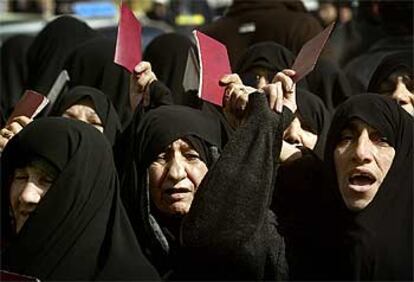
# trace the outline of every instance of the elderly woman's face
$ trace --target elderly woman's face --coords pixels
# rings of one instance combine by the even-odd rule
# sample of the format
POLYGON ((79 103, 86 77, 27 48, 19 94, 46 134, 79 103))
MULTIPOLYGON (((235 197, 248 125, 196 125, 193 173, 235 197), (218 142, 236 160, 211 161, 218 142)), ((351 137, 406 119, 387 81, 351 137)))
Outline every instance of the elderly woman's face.
POLYGON ((353 119, 341 133, 340 139, 336 146, 334 153, 334 159, 336 170, 338 186, 343 199, 348 209, 356 211, 364 209, 373 199, 378 191, 392 164, 395 154, 394 148, 390 146, 385 137, 382 136, 380 132, 359 119, 353 119))
POLYGON ((182 139, 177 139, 168 146, 165 151, 158 155, 157 159, 149 166, 149 182, 150 196, 156 208, 163 213, 169 215, 185 215, 189 210, 198 187, 208 170, 206 164, 201 160, 198 152, 187 142, 182 139))
POLYGON ((103 131, 104 131, 102 122, 95 110, 95 107, 93 103, 90 99, 84 99, 73 105, 67 109, 65 111, 62 115, 64 117, 82 121, 92 125, 93 126, 103 133, 103 131))
POLYGON ((403 109, 407 111, 410 115, 414 116, 414 84, 413 79, 409 75, 405 75, 401 73, 395 73, 390 76, 387 80, 381 83, 379 92, 382 94, 388 95, 399 103, 403 109))
POLYGON ((17 168, 14 173, 10 189, 10 201, 14 218, 16 230, 16 234, 19 232, 30 215, 36 208, 40 201, 46 193, 57 176, 57 172, 42 163, 43 164, 36 164, 27 166, 23 168, 17 168))

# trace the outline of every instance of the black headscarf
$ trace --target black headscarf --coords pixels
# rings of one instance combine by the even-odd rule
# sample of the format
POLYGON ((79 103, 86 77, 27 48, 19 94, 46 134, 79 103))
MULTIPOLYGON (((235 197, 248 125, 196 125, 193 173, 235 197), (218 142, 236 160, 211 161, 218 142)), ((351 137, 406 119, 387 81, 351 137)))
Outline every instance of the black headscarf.
POLYGON ((70 87, 81 85, 93 87, 98 89, 105 93, 111 100, 117 112, 124 129, 131 119, 132 113, 129 98, 129 73, 120 66, 113 62, 115 47, 115 41, 105 38, 98 37, 91 40, 79 46, 69 55, 64 64, 64 68, 68 71, 70 79, 69 83, 70 87))
POLYGON ((29 35, 16 35, 3 42, 1 49, 1 55, 0 60, 1 64, 0 68, 1 78, 1 103, 5 117, 8 117, 11 113, 15 105, 23 94, 24 90, 24 85, 27 79, 28 71, 26 56, 28 50, 32 42, 34 37, 29 35))
POLYGON ((313 150, 322 160, 325 146, 326 138, 328 131, 330 123, 330 116, 320 98, 307 91, 303 89, 297 88, 297 98, 296 98, 298 109, 299 119, 301 120, 302 126, 305 125, 310 129, 310 131, 318 136, 317 142, 313 150))
MULTIPOLYGON (((289 68, 292 66, 295 59, 295 55, 289 50, 283 46, 274 42, 267 41, 267 42, 256 43, 250 47, 244 54, 238 62, 235 72, 239 74, 243 79, 243 75, 251 71, 252 68, 258 67, 266 69, 273 73, 274 76, 276 73, 289 68)), ((299 83, 299 87, 303 87, 307 88, 306 80, 303 80, 299 83)), ((244 81, 244 83, 248 83, 248 81, 244 81)))
POLYGON ((328 134, 325 157, 332 188, 337 202, 335 205, 342 207, 342 220, 336 217, 336 222, 343 224, 347 243, 346 249, 350 265, 345 265, 345 278, 360 280, 400 280, 413 281, 413 192, 413 121, 411 116, 407 113, 394 101, 387 97, 373 94, 356 95, 339 107, 334 117, 328 134), (378 191, 371 203, 360 212, 352 212, 346 209, 338 188, 334 162, 334 151, 340 137, 340 133, 353 118, 359 119, 376 129, 384 136, 395 150, 395 156, 393 162, 378 191))
POLYGON ((169 232, 165 228, 154 216, 154 211, 149 210, 151 205, 149 195, 147 179, 147 170, 150 164, 163 149, 175 140, 182 138, 190 142, 207 166, 211 166, 220 150, 220 124, 217 119, 199 110, 177 105, 162 106, 148 112, 138 125, 134 135, 130 142, 133 142, 131 149, 127 154, 131 159, 127 161, 128 165, 128 170, 122 181, 122 194, 125 205, 138 238, 147 255, 161 274, 165 274, 172 268, 171 251, 177 243, 174 239, 168 236, 169 232))
POLYGON ((413 73, 413 52, 398 52, 392 54, 385 57, 378 66, 371 78, 370 83, 369 81, 368 92, 379 93, 380 89, 381 83, 387 80, 389 76, 398 71, 404 71, 412 75, 413 73))
POLYGON ((185 93, 183 86, 183 81, 188 53, 191 48, 196 49, 195 44, 185 35, 174 33, 169 33, 158 36, 148 44, 143 55, 143 60, 150 62, 153 70, 159 80, 163 82, 172 92, 174 103, 182 105, 186 104, 185 93))
MULTIPOLYGON (((119 184, 112 156, 111 146, 99 132, 84 123, 63 118, 44 118, 33 122, 26 127, 9 142, 2 155, 2 214, 9 214, 10 204, 8 205, 10 180, 16 168, 24 167, 34 158, 42 158, 56 167, 59 173, 48 191, 41 200, 2 256, 3 267, 11 271, 36 277, 42 280, 150 280, 158 279, 156 273, 146 260, 139 247, 119 197, 119 184)), ((2 221, 2 228, 10 221, 2 221)))
POLYGON ((53 106, 50 116, 61 116, 68 108, 84 99, 88 98, 93 102, 95 110, 100 119, 101 119, 105 135, 111 144, 113 145, 117 136, 121 130, 121 126, 116 112, 112 105, 110 99, 101 91, 92 87, 84 86, 78 86, 73 88, 67 92, 61 94, 58 99, 53 106))
POLYGON ((47 24, 43 30, 37 35, 28 52, 28 59, 29 73, 26 88, 34 90, 46 95, 52 86, 59 73, 62 69, 64 61, 69 53, 78 45, 94 37, 99 36, 99 33, 95 31, 85 23, 71 16, 62 16, 47 24))

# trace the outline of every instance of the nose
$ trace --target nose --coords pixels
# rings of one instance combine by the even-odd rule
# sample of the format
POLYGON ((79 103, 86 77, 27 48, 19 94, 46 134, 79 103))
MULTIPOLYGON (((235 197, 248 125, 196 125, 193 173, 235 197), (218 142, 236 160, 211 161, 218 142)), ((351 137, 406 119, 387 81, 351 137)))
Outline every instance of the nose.
POLYGON ((284 136, 284 140, 289 143, 292 144, 301 144, 302 142, 302 140, 300 134, 300 129, 297 122, 294 119, 291 124, 285 131, 284 136))
POLYGON ((176 183, 187 177, 187 175, 184 163, 183 162, 183 161, 176 157, 174 157, 170 162, 170 164, 168 174, 168 178, 172 180, 176 183))
POLYGON ((356 162, 361 163, 368 163, 372 161, 372 148, 373 144, 370 140, 368 132, 364 130, 359 137, 355 146, 354 159, 356 162))
POLYGON ((19 196, 19 200, 21 203, 28 204, 38 204, 41 198, 41 194, 36 187, 32 182, 28 182, 24 188, 23 189, 19 196))
POLYGON ((400 105, 405 105, 409 103, 410 103, 410 95, 412 95, 410 91, 408 90, 401 77, 398 77, 398 81, 395 89, 392 95, 392 98, 396 100, 400 105))

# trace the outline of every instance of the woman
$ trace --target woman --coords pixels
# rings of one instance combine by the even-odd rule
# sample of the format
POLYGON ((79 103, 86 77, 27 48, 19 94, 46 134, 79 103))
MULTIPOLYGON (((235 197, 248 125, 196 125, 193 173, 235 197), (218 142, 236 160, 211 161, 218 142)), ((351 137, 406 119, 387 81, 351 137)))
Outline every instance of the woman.
POLYGON ((218 120, 200 111, 183 106, 170 105, 161 106, 146 113, 135 129, 133 136, 128 142, 132 142, 130 150, 123 155, 131 158, 127 162, 126 170, 122 179, 122 192, 125 205, 139 241, 147 256, 164 278, 171 275, 177 261, 176 257, 179 250, 179 231, 183 216, 188 213, 194 196, 202 179, 217 157, 220 147, 220 125, 218 120))
POLYGON ((71 16, 61 16, 48 23, 35 38, 28 51, 27 57, 28 63, 28 75, 27 82, 25 86, 26 89, 31 89, 46 95, 52 86, 59 73, 63 68, 63 64, 66 58, 74 48, 84 42, 100 35, 85 23, 71 16))
MULTIPOLYGON (((245 84, 254 87, 259 88, 266 83, 270 83, 274 75, 278 72, 292 67, 296 56, 290 51, 284 47, 274 42, 264 42, 255 44, 250 47, 239 61, 237 66, 235 72, 239 74, 245 84)), ((339 68, 335 65, 322 58, 318 62, 314 71, 309 74, 306 78, 298 82, 298 88, 302 88, 308 90, 320 98, 323 102, 328 112, 333 112, 336 107, 350 96, 350 86, 345 76, 339 68)))
MULTIPOLYGON (((332 205, 339 209, 337 217, 332 219, 335 224, 331 226, 331 236, 335 225, 342 231, 337 250, 342 247, 346 251, 342 261, 343 277, 334 277, 349 280, 402 280, 411 281, 413 277, 412 267, 413 263, 413 190, 412 175, 413 153, 413 135, 412 118, 393 101, 387 97, 369 94, 352 97, 339 108, 334 118, 328 135, 325 158, 328 170, 327 174, 330 178, 330 187, 335 197, 332 205)), ((330 256, 330 260, 335 261, 335 256, 330 256)))
POLYGON ((64 67, 68 72, 70 79, 69 84, 70 88, 77 86, 86 86, 93 87, 100 90, 108 96, 116 110, 124 129, 131 120, 133 112, 131 111, 129 101, 129 73, 120 66, 113 62, 116 42, 104 37, 96 37, 80 45, 69 54, 64 63, 64 67))
POLYGON ((414 100, 413 53, 411 52, 398 52, 384 58, 377 68, 372 77, 368 87, 369 92, 377 93, 390 96, 400 104, 406 111, 412 115, 414 115, 414 100))
POLYGON ((157 279, 157 275, 145 259, 136 241, 131 227, 119 197, 119 184, 113 160, 111 147, 98 131, 84 123, 61 118, 45 118, 33 122, 13 138, 6 148, 1 159, 2 206, 2 230, 8 230, 11 235, 10 241, 6 249, 2 254, 2 267, 7 270, 45 280, 150 280, 157 279))
POLYGON ((86 86, 77 86, 66 92, 61 94, 53 106, 50 115, 53 116, 62 116, 68 118, 80 120, 92 125, 104 134, 112 145, 114 144, 117 136, 121 132, 121 127, 118 116, 109 98, 100 90, 86 86))

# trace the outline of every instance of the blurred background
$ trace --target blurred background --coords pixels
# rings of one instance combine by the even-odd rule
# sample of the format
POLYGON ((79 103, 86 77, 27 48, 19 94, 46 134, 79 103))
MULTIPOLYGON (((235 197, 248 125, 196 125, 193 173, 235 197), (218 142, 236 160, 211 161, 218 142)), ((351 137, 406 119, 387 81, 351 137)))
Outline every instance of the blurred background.
MULTIPOLYGON (((0 0, 0 44, 9 37, 18 34, 26 34, 33 35, 40 31, 46 23, 61 14, 71 14, 83 19, 94 29, 102 30, 106 34, 111 37, 116 35, 116 27, 118 19, 118 9, 121 0, 0 0)), ((211 22, 225 13, 227 8, 232 4, 233 0, 123 0, 135 13, 144 27, 143 34, 143 44, 145 45, 154 37, 161 33, 174 31, 189 33, 193 29, 211 22)), ((302 0, 308 11, 317 17, 324 25, 337 19, 343 23, 351 20, 361 1, 337 0, 302 0)))

